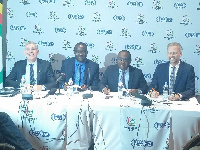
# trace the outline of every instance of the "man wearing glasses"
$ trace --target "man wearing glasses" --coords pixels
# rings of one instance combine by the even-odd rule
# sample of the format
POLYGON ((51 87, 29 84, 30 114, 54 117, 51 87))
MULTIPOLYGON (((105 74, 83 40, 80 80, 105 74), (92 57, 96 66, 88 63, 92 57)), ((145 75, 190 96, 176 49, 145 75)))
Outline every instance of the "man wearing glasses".
POLYGON ((150 96, 153 97, 157 97, 158 95, 163 93, 163 85, 164 85, 166 81, 169 88, 169 94, 168 99, 171 100, 183 100, 188 99, 194 96, 195 94, 195 78, 194 67, 180 60, 180 58, 182 55, 182 47, 179 43, 175 42, 171 43, 169 43, 167 47, 167 54, 169 61, 165 63, 161 64, 157 66, 153 76, 152 82, 149 88, 150 90, 154 88, 154 91, 150 92, 150 96))
POLYGON ((121 82, 122 83, 124 88, 127 89, 129 89, 129 93, 136 93, 143 94, 147 93, 148 88, 147 83, 141 70, 130 65, 131 61, 131 56, 130 52, 126 50, 123 50, 118 53, 117 62, 117 64, 115 65, 108 66, 101 81, 99 88, 101 89, 99 90, 104 92, 104 94, 108 94, 110 91, 113 92, 117 92, 118 90, 118 86, 121 82))
POLYGON ((46 90, 50 90, 52 88, 56 87, 56 84, 52 67, 49 61, 44 60, 37 58, 39 52, 37 44, 31 41, 30 41, 26 43, 24 53, 27 59, 18 61, 15 63, 13 68, 9 75, 6 77, 5 81, 5 85, 9 87, 19 88, 22 78, 25 78, 22 80, 25 80, 27 86, 29 86, 29 85, 38 91, 48 89, 46 90))
POLYGON ((87 49, 87 45, 84 43, 80 42, 75 45, 74 50, 75 57, 70 58, 63 60, 61 69, 61 73, 64 73, 65 75, 64 84, 65 82, 68 83, 70 79, 71 80, 72 80, 74 85, 78 85, 82 87, 80 88, 83 90, 87 90, 88 87, 91 87, 92 90, 98 90, 99 76, 99 65, 96 63, 86 58, 88 53, 87 49))

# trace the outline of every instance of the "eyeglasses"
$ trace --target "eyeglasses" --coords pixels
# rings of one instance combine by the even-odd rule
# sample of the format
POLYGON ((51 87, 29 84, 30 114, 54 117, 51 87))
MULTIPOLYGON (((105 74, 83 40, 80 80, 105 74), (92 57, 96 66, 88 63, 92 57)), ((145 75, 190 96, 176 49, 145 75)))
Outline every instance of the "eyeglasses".
POLYGON ((74 51, 75 55, 79 55, 80 54, 84 55, 88 52, 86 51, 74 51))
POLYGON ((24 49, 27 51, 32 51, 30 50, 34 51, 38 49, 36 48, 33 48, 29 49, 24 49))
POLYGON ((131 58, 126 58, 118 57, 117 60, 120 61, 128 62, 131 61, 131 58))
POLYGON ((177 52, 168 52, 168 55, 177 55, 179 53, 177 52))

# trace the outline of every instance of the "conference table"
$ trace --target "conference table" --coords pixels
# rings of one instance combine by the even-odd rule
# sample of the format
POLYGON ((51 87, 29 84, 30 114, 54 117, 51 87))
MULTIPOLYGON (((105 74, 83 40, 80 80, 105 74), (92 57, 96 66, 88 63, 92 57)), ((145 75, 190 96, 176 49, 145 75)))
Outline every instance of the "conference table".
POLYGON ((22 100, 22 94, 15 95, 14 97, 0 96, 0 110, 9 114, 13 121, 21 131, 28 141, 38 150, 65 150, 86 150, 93 145, 95 150, 129 150, 133 149, 140 150, 159 150, 163 149, 180 150, 191 138, 194 135, 200 131, 200 106, 195 98, 192 98, 188 101, 172 101, 162 102, 162 97, 152 99, 152 106, 141 106, 141 99, 132 96, 120 97, 118 92, 112 92, 108 95, 95 91, 91 91, 71 93, 68 91, 61 90, 54 95, 47 95, 49 91, 37 92, 33 92, 33 100, 22 100), (88 93, 93 95, 93 97, 85 99, 83 95, 88 93))

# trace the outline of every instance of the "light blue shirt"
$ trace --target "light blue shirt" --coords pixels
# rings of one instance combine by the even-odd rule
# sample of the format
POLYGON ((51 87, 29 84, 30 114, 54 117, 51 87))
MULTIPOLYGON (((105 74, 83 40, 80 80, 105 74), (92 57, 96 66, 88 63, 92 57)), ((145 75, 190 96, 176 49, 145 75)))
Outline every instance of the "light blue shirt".
POLYGON ((81 85, 85 82, 83 81, 84 79, 85 66, 85 62, 81 63, 80 63, 75 59, 75 72, 74 77, 76 77, 76 75, 78 68, 79 64, 81 65, 81 74, 80 85, 79 82, 80 81, 76 80, 76 78, 73 79, 75 80, 74 83, 76 85, 82 86, 81 85))

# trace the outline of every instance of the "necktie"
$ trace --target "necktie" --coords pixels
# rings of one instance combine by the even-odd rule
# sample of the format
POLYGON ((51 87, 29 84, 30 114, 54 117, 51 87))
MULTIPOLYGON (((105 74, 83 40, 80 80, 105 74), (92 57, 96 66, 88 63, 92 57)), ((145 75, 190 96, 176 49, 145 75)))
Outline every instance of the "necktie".
POLYGON ((126 88, 125 79, 125 71, 122 71, 122 77, 121 78, 124 88, 126 88))
POLYGON ((80 85, 81 77, 81 64, 79 64, 76 72, 76 82, 79 86, 80 85))
POLYGON ((171 67, 172 69, 170 77, 170 83, 169 92, 169 96, 173 91, 173 89, 175 81, 175 71, 176 67, 171 67))
POLYGON ((30 64, 30 85, 34 85, 35 84, 34 75, 33 64, 30 64))

